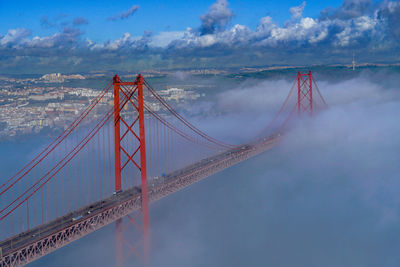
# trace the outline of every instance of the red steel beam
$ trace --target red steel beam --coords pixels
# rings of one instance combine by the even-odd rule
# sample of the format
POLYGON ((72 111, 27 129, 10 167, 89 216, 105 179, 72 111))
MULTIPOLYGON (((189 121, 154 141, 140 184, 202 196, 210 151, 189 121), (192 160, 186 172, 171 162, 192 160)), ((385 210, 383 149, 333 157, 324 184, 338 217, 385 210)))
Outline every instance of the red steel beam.
POLYGON ((147 172, 146 159, 145 129, 144 122, 144 112, 143 89, 143 77, 139 74, 137 78, 138 92, 139 123, 140 145, 140 162, 141 170, 142 202, 143 223, 144 241, 144 257, 148 262, 150 249, 149 226, 148 200, 147 172))
POLYGON ((301 83, 301 75, 300 70, 297 75, 298 87, 298 98, 297 102, 298 114, 300 114, 300 99, 301 83))
POLYGON ((119 100, 120 80, 118 76, 119 75, 115 75, 113 79, 114 89, 114 133, 115 167, 115 192, 117 192, 121 191, 121 167, 120 134, 120 105, 119 100))
MULTIPOLYGON (((128 101, 138 110, 139 130, 139 138, 126 123, 128 128, 127 132, 130 130, 134 136, 139 139, 140 144, 137 150, 140 149, 140 166, 127 154, 128 158, 136 165, 141 173, 141 211, 143 215, 144 254, 145 261, 149 261, 150 251, 149 222, 149 214, 148 209, 149 203, 148 192, 147 177, 146 154, 145 129, 144 112, 143 76, 139 74, 134 82, 122 82, 116 74, 113 80, 114 88, 114 116, 115 124, 114 122, 115 148, 115 191, 118 192, 122 190, 121 185, 121 172, 123 167, 121 165, 121 150, 124 151, 121 142, 120 122, 125 120, 120 115, 119 91, 121 90, 127 98, 128 101), (137 86, 137 107, 131 100, 131 98, 136 99, 133 95, 127 96, 121 87, 122 86, 137 86)), ((118 228, 117 232, 121 230, 118 228)), ((120 233, 116 234, 120 236, 120 233)))
POLYGON ((312 83, 313 79, 312 76, 312 72, 311 70, 307 73, 303 74, 299 71, 297 75, 298 90, 297 109, 298 114, 308 111, 310 115, 311 116, 312 116, 313 110, 313 104, 312 83), (308 102, 306 103, 304 105, 304 102, 308 102))
POLYGON ((313 111, 313 101, 312 86, 312 72, 310 69, 308 76, 309 74, 309 82, 310 86, 309 84, 310 96, 310 115, 312 115, 313 111))

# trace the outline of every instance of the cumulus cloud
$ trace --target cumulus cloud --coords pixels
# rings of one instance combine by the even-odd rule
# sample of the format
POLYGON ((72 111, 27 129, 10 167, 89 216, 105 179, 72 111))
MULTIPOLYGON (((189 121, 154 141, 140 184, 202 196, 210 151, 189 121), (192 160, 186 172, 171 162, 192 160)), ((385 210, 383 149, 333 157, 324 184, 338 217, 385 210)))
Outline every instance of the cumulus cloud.
POLYGON ((400 37, 400 2, 385 2, 382 6, 378 11, 378 18, 386 22, 386 26, 387 26, 386 30, 389 37, 395 39, 400 37))
POLYGON ((73 25, 82 25, 86 24, 86 25, 88 24, 88 20, 82 17, 76 17, 73 21, 73 25))
POLYGON ((292 19, 296 20, 302 17, 303 12, 306 5, 306 2, 304 2, 299 6, 291 7, 289 10, 292 16, 292 19))
POLYGON ((49 17, 45 15, 42 16, 40 20, 40 23, 43 28, 47 28, 47 29, 60 27, 64 27, 70 23, 65 19, 69 16, 67 14, 63 13, 62 13, 58 15, 53 17, 49 17))
POLYGON ((40 20, 40 23, 42 27, 47 28, 51 28, 56 26, 56 24, 50 21, 50 19, 46 16, 42 16, 40 20))
POLYGON ((184 36, 184 32, 180 31, 169 31, 167 32, 162 32, 154 36, 150 44, 151 45, 155 47, 165 47, 169 45, 172 41, 180 39, 184 36))
POLYGON ((61 32, 53 34, 54 35, 42 37, 36 36, 29 41, 24 43, 27 48, 48 48, 65 49, 76 48, 81 37, 82 33, 79 29, 70 27, 65 27, 61 32))
MULTIPOLYGON (((140 49, 142 57, 146 56, 158 61, 158 66, 165 60, 170 64, 181 67, 189 63, 195 66, 201 61, 203 65, 210 64, 214 67, 234 65, 298 64, 347 63, 353 51, 357 51, 357 59, 365 61, 395 61, 399 59, 400 44, 398 40, 400 33, 400 3, 396 1, 373 2, 366 0, 345 0, 341 6, 335 9, 325 10, 317 17, 304 17, 303 12, 306 7, 306 3, 290 8, 291 18, 287 23, 279 24, 270 16, 261 17, 258 25, 255 29, 239 24, 229 26, 233 17, 233 13, 227 0, 216 0, 206 13, 200 16, 201 23, 199 27, 189 28, 183 31, 166 31, 153 35, 148 33, 143 36, 133 36, 128 32, 119 38, 101 43, 95 42, 86 37, 82 41, 83 33, 72 28, 88 22, 83 18, 77 18, 69 25, 59 25, 59 32, 49 36, 36 36, 29 40, 29 30, 12 29, 0 39, 0 54, 5 55, 39 55, 37 47, 53 48, 57 51, 64 50, 65 54, 76 55, 88 59, 99 55, 91 53, 104 49, 105 53, 124 48, 124 56, 135 54, 140 49)), ((134 6, 127 11, 113 16, 110 20, 124 19, 134 14, 140 7, 134 6)), ((43 23, 50 26, 52 21, 43 16, 43 23)), ((49 51, 41 56, 52 55, 49 51)))
POLYGON ((145 31, 142 37, 133 36, 132 37, 130 33, 124 33, 124 35, 119 39, 112 41, 105 42, 105 43, 100 45, 94 44, 90 47, 93 49, 101 50, 102 49, 113 51, 124 49, 124 50, 135 49, 146 49, 151 40, 152 34, 152 32, 145 31))
POLYGON ((3 36, 0 40, 0 45, 3 46, 11 47, 17 45, 21 45, 26 42, 26 36, 27 38, 30 34, 31 36, 31 31, 27 29, 23 28, 19 28, 15 29, 10 29, 5 36, 3 36))
POLYGON ((113 21, 121 20, 126 19, 131 16, 138 11, 140 7, 137 5, 133 5, 130 9, 121 13, 119 13, 113 16, 108 18, 108 20, 113 21))
POLYGON ((368 12, 372 6, 372 1, 370 0, 343 0, 343 2, 341 6, 337 9, 326 9, 322 12, 322 16, 325 17, 332 19, 334 18, 343 19, 350 19, 359 17, 364 15, 368 13, 368 12))
MULTIPOLYGON (((189 27, 181 38, 171 42, 176 48, 189 47, 212 47, 216 45, 224 45, 230 47, 246 47, 250 45, 254 48, 265 48, 270 47, 283 49, 310 48, 337 49, 345 47, 353 48, 357 46, 373 48, 382 48, 384 44, 380 42, 385 38, 383 29, 388 26, 389 20, 392 24, 397 25, 396 18, 395 4, 377 7, 376 12, 365 13, 370 5, 367 1, 346 1, 331 16, 323 15, 319 18, 303 17, 303 13, 306 3, 290 8, 290 12, 293 20, 281 26, 273 21, 269 16, 261 18, 256 30, 252 30, 246 26, 237 24, 228 29, 223 29, 217 25, 226 25, 232 17, 232 12, 228 9, 226 1, 218 1, 212 5, 209 12, 201 17, 203 22, 199 32, 189 27), (343 15, 344 13, 353 15, 343 15)), ((391 27, 396 35, 397 27, 391 27)))
POLYGON ((227 0, 217 0, 210 8, 208 12, 200 17, 201 21, 200 31, 202 35, 207 34, 211 34, 219 30, 223 30, 228 25, 231 20, 233 16, 233 12, 229 7, 227 0))

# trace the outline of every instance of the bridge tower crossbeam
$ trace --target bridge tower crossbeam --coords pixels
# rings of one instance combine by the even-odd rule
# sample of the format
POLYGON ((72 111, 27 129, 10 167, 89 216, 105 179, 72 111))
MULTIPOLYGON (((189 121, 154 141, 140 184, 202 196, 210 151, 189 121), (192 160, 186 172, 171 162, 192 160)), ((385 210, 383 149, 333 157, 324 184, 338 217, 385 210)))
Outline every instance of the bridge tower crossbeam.
MULTIPOLYGON (((144 109, 143 77, 139 74, 134 82, 122 82, 116 74, 113 79, 114 91, 114 139, 115 161, 115 193, 117 194, 122 191, 121 173, 128 164, 133 164, 139 171, 141 175, 141 201, 142 225, 139 229, 143 234, 143 255, 146 262, 149 258, 150 248, 149 226, 148 195, 146 157, 145 124, 144 109), (120 106, 120 94, 128 101, 125 101, 126 105, 131 105, 138 114, 132 123, 128 122, 121 113, 125 106, 120 106), (134 151, 129 151, 128 148, 123 146, 121 141, 125 138, 126 135, 133 135, 132 137, 138 141, 138 145, 134 151), (127 158, 126 162, 121 163, 121 153, 125 154, 127 158), (139 151, 141 160, 137 161, 135 156, 139 151), (121 124, 126 126, 125 130, 121 135, 121 124)), ((122 237, 121 232, 122 230, 120 221, 117 221, 117 237, 122 237)), ((122 251, 117 252, 117 256, 122 254, 122 251)), ((117 262, 121 263, 122 259, 117 259, 117 262)), ((121 239, 116 241, 121 244, 121 239)), ((118 244, 117 248, 122 249, 118 244)))
POLYGON ((312 72, 311 70, 307 73, 303 74, 299 71, 297 75, 297 85, 298 89, 297 104, 297 110, 298 114, 307 113, 311 116, 312 116, 313 112, 313 81, 312 72))

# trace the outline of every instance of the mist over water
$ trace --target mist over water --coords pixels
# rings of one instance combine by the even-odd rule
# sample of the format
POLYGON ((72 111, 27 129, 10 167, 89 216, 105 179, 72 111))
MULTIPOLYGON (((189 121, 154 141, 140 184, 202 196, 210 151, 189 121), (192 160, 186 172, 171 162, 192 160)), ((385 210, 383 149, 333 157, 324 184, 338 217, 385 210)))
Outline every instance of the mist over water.
MULTIPOLYGON (((163 219, 152 227, 159 233, 158 240, 164 240, 154 266, 395 266, 399 266, 400 232, 399 178, 400 142, 397 114, 400 110, 400 88, 376 82, 362 74, 359 78, 334 83, 320 80, 319 87, 331 108, 311 119, 304 119, 288 134, 282 145, 255 158, 237 165, 175 195, 159 205, 169 205, 163 219), (171 209, 176 210, 176 216, 171 215, 171 209)), ((396 80, 400 77, 386 75, 385 80, 396 80)), ((238 106, 235 96, 233 92, 233 105, 238 106)), ((262 100, 254 99, 255 106, 262 100)))
MULTIPOLYGON (((151 205, 150 212, 152 247, 152 266, 400 266, 400 260, 400 165, 400 144, 398 116, 400 109, 400 89, 397 84, 400 79, 400 75, 391 73, 367 73, 338 82, 328 78, 316 81, 330 108, 311 118, 305 118, 297 122, 280 146, 210 177, 151 205)), ((267 124, 282 103, 291 85, 289 80, 251 80, 246 88, 240 85, 232 86, 208 100, 199 102, 193 109, 198 111, 202 107, 208 107, 213 111, 206 114, 193 113, 189 121, 214 136, 233 142, 242 142, 252 137, 267 124)), ((115 262, 115 225, 113 224, 35 262, 30 266, 112 266, 115 262)), ((124 266, 140 266, 140 261, 131 255, 124 266)), ((125 237, 129 240, 133 240, 128 231, 125 237)))

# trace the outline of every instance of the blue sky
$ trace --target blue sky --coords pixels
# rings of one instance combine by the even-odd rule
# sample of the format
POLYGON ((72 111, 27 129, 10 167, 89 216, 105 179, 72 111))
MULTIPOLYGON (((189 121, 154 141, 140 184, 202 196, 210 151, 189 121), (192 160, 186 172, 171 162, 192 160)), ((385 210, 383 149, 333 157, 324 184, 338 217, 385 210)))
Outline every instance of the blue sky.
MULTIPOLYGON (((95 1, 91 0, 85 1, 72 0, 68 1, 8 1, 0 0, 0 16, 2 20, 0 27, 0 34, 5 35, 9 29, 24 27, 31 30, 33 35, 49 35, 57 32, 58 28, 43 27, 41 20, 44 16, 54 23, 70 22, 77 17, 82 17, 88 20, 88 24, 81 28, 86 36, 97 42, 103 42, 110 39, 116 39, 122 36, 125 32, 129 32, 133 35, 142 35, 144 31, 151 31, 155 34, 165 31, 183 31, 188 27, 194 28, 199 26, 200 18, 215 1, 210 0, 200 1, 177 0, 173 1, 152 0, 138 1, 95 1), (106 20, 112 16, 128 9, 137 4, 139 9, 134 15, 124 20, 116 21, 106 20)), ((300 5, 303 1, 295 0, 284 1, 258 0, 229 1, 229 5, 234 14, 231 24, 242 24, 254 29, 257 25, 260 18, 269 15, 278 23, 283 23, 290 19, 289 7, 300 5)), ((322 1, 307 1, 307 7, 304 11, 304 16, 317 17, 322 10, 329 7, 337 7, 341 4, 341 0, 330 0, 322 1)))
POLYGON ((116 69, 125 70, 194 68, 200 66, 209 68, 284 65, 348 64, 354 52, 359 63, 396 63, 400 61, 400 0, 386 0, 268 1, 209 0, 203 1, 91 1, 73 1, 0 1, 0 8, 0 73, 63 71, 67 72, 116 69))

